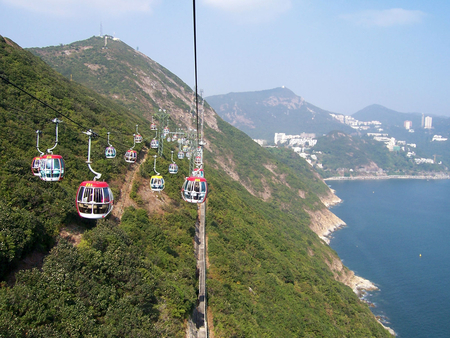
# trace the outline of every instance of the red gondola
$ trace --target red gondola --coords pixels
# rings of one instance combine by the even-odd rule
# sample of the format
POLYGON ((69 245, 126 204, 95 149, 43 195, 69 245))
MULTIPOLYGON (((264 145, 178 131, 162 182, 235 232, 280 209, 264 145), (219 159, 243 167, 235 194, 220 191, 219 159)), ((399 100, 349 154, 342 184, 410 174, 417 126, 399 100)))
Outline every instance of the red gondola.
POLYGON ((34 176, 40 176, 40 161, 41 157, 34 157, 32 161, 31 168, 32 172, 34 176))
POLYGON ((182 197, 184 201, 191 203, 202 203, 206 200, 207 192, 207 182, 205 178, 200 177, 196 177, 190 176, 192 177, 187 177, 183 185, 181 192, 182 197))
POLYGON ((193 170, 192 175, 194 177, 202 177, 206 176, 204 174, 204 170, 200 168, 200 169, 197 168, 193 170))
POLYGON ((125 161, 128 163, 135 163, 137 159, 137 151, 135 150, 130 149, 128 150, 127 150, 124 156, 125 161))
POLYGON ((109 186, 106 182, 88 181, 83 181, 78 188, 76 205, 78 213, 81 217, 91 219, 98 219, 105 218, 113 209, 113 204, 114 200, 112 192, 109 186))
POLYGON ((138 132, 138 125, 136 125, 136 134, 134 134, 134 142, 137 143, 142 143, 143 139, 143 138, 138 132))
POLYGON ((40 176, 41 180, 46 181, 59 181, 63 179, 65 171, 65 166, 64 161, 61 155, 46 154, 48 155, 43 155, 40 159, 40 176))

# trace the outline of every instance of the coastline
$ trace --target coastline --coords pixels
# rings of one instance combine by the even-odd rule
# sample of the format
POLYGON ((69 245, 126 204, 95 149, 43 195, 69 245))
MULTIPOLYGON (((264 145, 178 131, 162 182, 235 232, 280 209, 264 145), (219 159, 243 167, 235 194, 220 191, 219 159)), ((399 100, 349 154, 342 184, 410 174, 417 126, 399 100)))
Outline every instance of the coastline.
MULTIPOLYGON (((319 198, 326 207, 327 208, 315 212, 307 211, 311 219, 310 227, 328 246, 330 243, 331 237, 334 232, 346 226, 346 223, 329 210, 330 207, 342 203, 342 199, 335 195, 335 190, 331 189, 328 195, 319 198)), ((371 281, 359 276, 355 275, 354 271, 347 268, 342 262, 340 258, 337 256, 332 258, 332 262, 326 261, 327 264, 333 273, 336 280, 350 287, 360 300, 366 303, 369 307, 373 307, 375 305, 364 299, 368 291, 379 290, 379 288, 371 281)), ((391 335, 396 336, 395 330, 383 324, 382 318, 375 317, 377 320, 391 335)))
POLYGON ((366 176, 339 176, 331 177, 323 179, 325 181, 351 180, 374 180, 397 179, 424 179, 428 180, 443 179, 450 179, 450 175, 444 174, 438 174, 434 175, 388 175, 366 176))

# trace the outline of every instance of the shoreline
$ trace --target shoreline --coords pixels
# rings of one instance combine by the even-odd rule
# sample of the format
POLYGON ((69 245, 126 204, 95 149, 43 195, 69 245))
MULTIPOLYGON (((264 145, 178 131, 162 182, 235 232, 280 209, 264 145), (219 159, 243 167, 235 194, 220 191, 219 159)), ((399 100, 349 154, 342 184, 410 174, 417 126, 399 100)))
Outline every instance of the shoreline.
MULTIPOLYGON (((326 207, 327 212, 317 212, 315 213, 309 212, 312 222, 310 227, 329 247, 333 233, 348 225, 336 215, 329 209, 343 202, 335 193, 334 189, 330 189, 331 194, 326 197, 322 201, 326 207)), ((380 290, 372 281, 356 275, 353 270, 348 269, 343 263, 341 259, 337 255, 338 261, 330 265, 330 269, 334 272, 339 271, 343 272, 346 270, 349 272, 342 275, 346 276, 342 279, 337 277, 337 280, 350 287, 360 300, 365 303, 370 307, 375 307, 375 305, 366 299, 366 297, 369 291, 380 290)), ((383 318, 375 317, 378 321, 392 336, 397 336, 394 330, 383 323, 383 318)))
POLYGON ((350 180, 375 180, 398 179, 424 179, 428 180, 445 179, 450 179, 450 175, 444 174, 437 175, 391 175, 369 176, 336 176, 322 179, 325 181, 329 181, 350 180))

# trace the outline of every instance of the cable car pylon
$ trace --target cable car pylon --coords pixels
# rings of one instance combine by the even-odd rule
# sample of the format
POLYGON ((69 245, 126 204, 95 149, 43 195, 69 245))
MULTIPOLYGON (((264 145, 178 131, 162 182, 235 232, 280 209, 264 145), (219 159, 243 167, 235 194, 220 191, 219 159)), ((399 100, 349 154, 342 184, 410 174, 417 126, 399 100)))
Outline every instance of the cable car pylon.
POLYGON ((92 169, 90 156, 91 152, 91 140, 94 133, 90 130, 84 133, 89 136, 88 147, 88 158, 86 162, 90 171, 95 175, 94 179, 91 181, 85 181, 81 183, 77 191, 76 204, 77 210, 80 217, 91 219, 98 219, 105 218, 113 209, 114 198, 109 185, 105 182, 96 181, 101 178, 101 174, 92 169))

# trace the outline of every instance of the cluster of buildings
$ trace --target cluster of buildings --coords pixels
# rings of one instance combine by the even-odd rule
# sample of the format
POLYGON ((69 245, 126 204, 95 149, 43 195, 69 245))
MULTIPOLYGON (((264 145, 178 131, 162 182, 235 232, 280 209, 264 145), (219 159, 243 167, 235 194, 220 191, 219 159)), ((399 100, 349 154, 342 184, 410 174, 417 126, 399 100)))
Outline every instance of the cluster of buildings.
POLYGON ((381 122, 377 121, 371 121, 367 122, 363 121, 360 121, 350 116, 343 115, 330 113, 331 116, 335 119, 344 124, 348 125, 354 129, 357 130, 368 130, 371 128, 380 128, 381 126, 381 122))
POLYGON ((290 147, 302 147, 300 148, 312 147, 317 143, 317 139, 315 139, 316 135, 313 133, 302 133, 299 135, 287 135, 284 133, 275 133, 274 140, 275 145, 281 144, 285 144, 290 147))
MULTIPOLYGON (((434 164, 436 159, 422 158, 416 158, 415 148, 417 144, 411 143, 406 143, 406 141, 397 140, 386 133, 382 133, 383 129, 381 127, 382 123, 378 121, 372 121, 366 122, 360 121, 350 116, 338 114, 329 114, 335 119, 351 127, 356 130, 365 130, 374 129, 379 132, 367 132, 367 136, 371 137, 378 142, 383 142, 390 151, 401 151, 406 152, 406 157, 413 158, 416 164, 429 163, 434 164)), ((275 133, 274 138, 275 147, 279 145, 283 145, 291 148, 303 158, 311 165, 314 164, 320 168, 323 166, 319 163, 317 163, 318 159, 316 155, 317 151, 312 151, 312 154, 305 152, 315 146, 317 142, 315 133, 302 133, 298 135, 289 135, 285 133, 275 133)), ((432 117, 422 115, 422 123, 421 127, 425 129, 432 129, 432 117)), ((404 128, 413 134, 414 131, 412 121, 406 120, 404 123, 404 128)), ((440 135, 434 135, 431 141, 441 142, 448 140, 440 135)), ((253 140, 262 146, 267 146, 267 140, 255 139, 253 140)))

